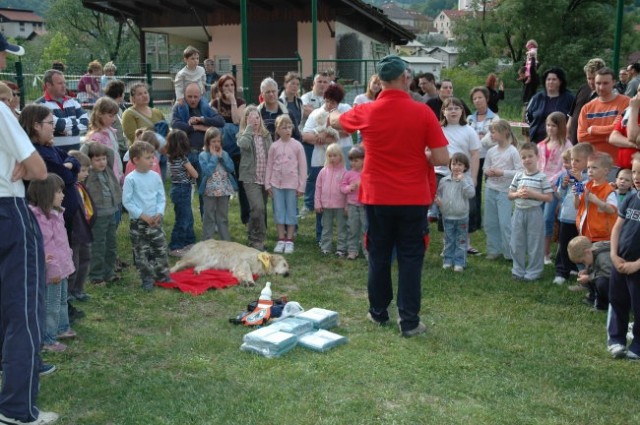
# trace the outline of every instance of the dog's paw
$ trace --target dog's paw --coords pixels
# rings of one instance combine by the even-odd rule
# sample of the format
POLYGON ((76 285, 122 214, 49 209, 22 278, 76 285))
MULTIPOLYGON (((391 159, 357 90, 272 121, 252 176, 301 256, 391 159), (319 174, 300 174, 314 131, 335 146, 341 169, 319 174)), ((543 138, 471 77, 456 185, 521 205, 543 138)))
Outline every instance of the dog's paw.
POLYGON ((195 267, 194 270, 194 274, 196 275, 198 275, 203 271, 207 269, 204 267, 195 267))
POLYGON ((243 286, 246 287, 255 287, 255 282, 253 281, 243 281, 243 286))

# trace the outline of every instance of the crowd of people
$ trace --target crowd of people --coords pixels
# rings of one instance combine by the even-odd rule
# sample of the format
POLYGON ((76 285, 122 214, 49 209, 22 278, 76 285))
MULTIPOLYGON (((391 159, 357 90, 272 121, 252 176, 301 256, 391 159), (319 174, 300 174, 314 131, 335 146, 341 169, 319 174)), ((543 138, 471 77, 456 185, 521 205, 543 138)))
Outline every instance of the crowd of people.
MULTIPOLYGON (((361 253, 368 261, 369 321, 386 326, 393 297, 391 263, 398 260, 398 324, 403 337, 422 335, 427 327, 420 321, 421 277, 431 221, 443 234, 442 268, 464 273, 468 255, 482 255, 471 243, 470 234, 484 228, 487 261, 510 261, 512 280, 522 282, 540 281, 545 265, 555 266, 554 284, 566 284, 573 273, 577 282, 569 289, 586 291, 585 303, 597 310, 608 310, 608 347, 612 356, 640 359, 640 273, 640 255, 634 243, 640 207, 640 135, 637 63, 620 71, 621 82, 600 58, 590 59, 584 68, 587 83, 573 96, 562 68, 552 66, 542 74, 543 91, 527 94, 525 108, 530 130, 527 141, 519 143, 509 123, 498 116, 498 102, 504 98, 504 86, 493 74, 467 95, 474 112, 454 93, 452 80, 437 81, 431 73, 413 76, 406 63, 393 54, 380 60, 363 93, 347 105, 344 88, 323 71, 314 75, 311 91, 300 94, 301 78, 295 71, 285 74, 282 92, 274 78, 266 77, 260 84, 260 103, 246 104, 232 75, 217 75, 209 58, 200 67, 200 51, 190 46, 183 51, 185 65, 174 78, 176 100, 168 120, 160 109, 151 107, 148 87, 142 82, 129 86, 131 106, 124 105, 125 84, 117 78, 115 64, 90 63, 77 98, 68 95, 62 69, 45 71, 43 96, 19 112, 13 98, 19 88, 0 83, 0 132, 11 146, 1 152, 0 208, 14 232, 2 241, 2 330, 17 327, 25 331, 4 333, 3 366, 5 380, 0 398, 0 423, 53 423, 57 415, 36 410, 38 376, 53 372, 55 366, 41 361, 40 352, 65 352, 65 340, 77 336, 71 325, 84 315, 73 304, 91 299, 86 284, 102 286, 121 279, 119 272, 129 265, 117 256, 116 229, 126 216, 141 288, 151 292, 157 282, 171 282, 168 256, 182 257, 196 242, 192 195, 197 190, 203 239, 231 240, 229 209, 231 197, 238 196, 240 218, 247 230, 246 238, 234 237, 258 250, 293 255, 299 217, 315 213, 315 240, 322 255, 357 260, 361 253), (169 239, 164 234, 167 179, 175 217, 169 239), (266 230, 270 197, 277 238, 269 242, 266 230), (627 348, 626 333, 631 309, 635 316, 633 343, 627 348), (28 332, 41 321, 43 332, 28 332), (89 115, 79 103, 93 104, 89 115), (25 315, 8 313, 17 309, 29 312, 25 315), (400 156, 396 141, 404 145, 400 156), (555 259, 551 246, 557 240, 555 259)), ((522 78, 527 92, 537 79, 537 44, 531 39, 522 78)), ((0 66, 7 53, 24 54, 24 50, 0 37, 0 66)))

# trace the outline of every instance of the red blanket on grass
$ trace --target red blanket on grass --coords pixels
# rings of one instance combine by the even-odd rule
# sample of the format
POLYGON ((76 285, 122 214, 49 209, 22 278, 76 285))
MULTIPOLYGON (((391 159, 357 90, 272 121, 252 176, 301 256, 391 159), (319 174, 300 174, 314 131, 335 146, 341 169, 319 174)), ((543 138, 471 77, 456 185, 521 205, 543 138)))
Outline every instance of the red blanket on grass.
POLYGON ((229 270, 218 270, 210 269, 202 271, 199 275, 194 274, 193 268, 189 268, 170 275, 174 282, 156 282, 156 285, 168 288, 176 288, 183 292, 191 293, 193 295, 199 295, 212 288, 217 289, 222 289, 231 286, 238 285, 238 281, 229 270))

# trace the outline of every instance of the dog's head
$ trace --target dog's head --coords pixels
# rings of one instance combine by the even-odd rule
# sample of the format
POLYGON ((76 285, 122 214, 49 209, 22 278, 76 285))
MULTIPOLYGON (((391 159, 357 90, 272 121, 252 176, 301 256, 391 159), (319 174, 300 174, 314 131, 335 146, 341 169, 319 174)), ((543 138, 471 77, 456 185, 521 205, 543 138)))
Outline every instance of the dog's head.
POLYGON ((279 255, 271 254, 270 257, 270 274, 274 274, 281 275, 287 277, 289 274, 289 266, 286 260, 283 256, 279 255))

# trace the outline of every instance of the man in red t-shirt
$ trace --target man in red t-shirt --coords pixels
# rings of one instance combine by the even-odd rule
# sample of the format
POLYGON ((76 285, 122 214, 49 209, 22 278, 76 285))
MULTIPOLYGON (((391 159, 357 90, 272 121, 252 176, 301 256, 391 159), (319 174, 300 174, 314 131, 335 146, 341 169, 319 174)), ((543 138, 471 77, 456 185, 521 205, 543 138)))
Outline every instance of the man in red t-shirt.
POLYGON ((428 234, 427 212, 435 194, 431 190, 429 180, 433 175, 430 165, 448 165, 447 142, 436 116, 425 104, 414 101, 406 91, 407 81, 411 77, 405 73, 406 63, 397 56, 389 54, 375 66, 384 88, 375 102, 356 106, 351 110, 340 115, 336 110, 331 114, 330 121, 333 127, 350 133, 360 129, 365 155, 358 198, 366 207, 368 222, 367 238, 369 254, 368 291, 370 304, 368 317, 372 322, 382 325, 389 321, 388 307, 393 299, 391 272, 392 249, 396 247, 398 262, 398 287, 397 302, 400 319, 399 324, 403 336, 409 337, 424 333, 427 327, 420 321, 419 315, 421 299, 421 273, 428 234))
POLYGON ((609 138, 609 143, 618 147, 618 155, 616 163, 621 168, 631 169, 632 158, 635 153, 640 152, 640 145, 638 141, 640 133, 640 117, 639 113, 640 107, 640 94, 636 94, 629 102, 629 107, 625 111, 621 120, 617 122, 615 127, 609 138))

